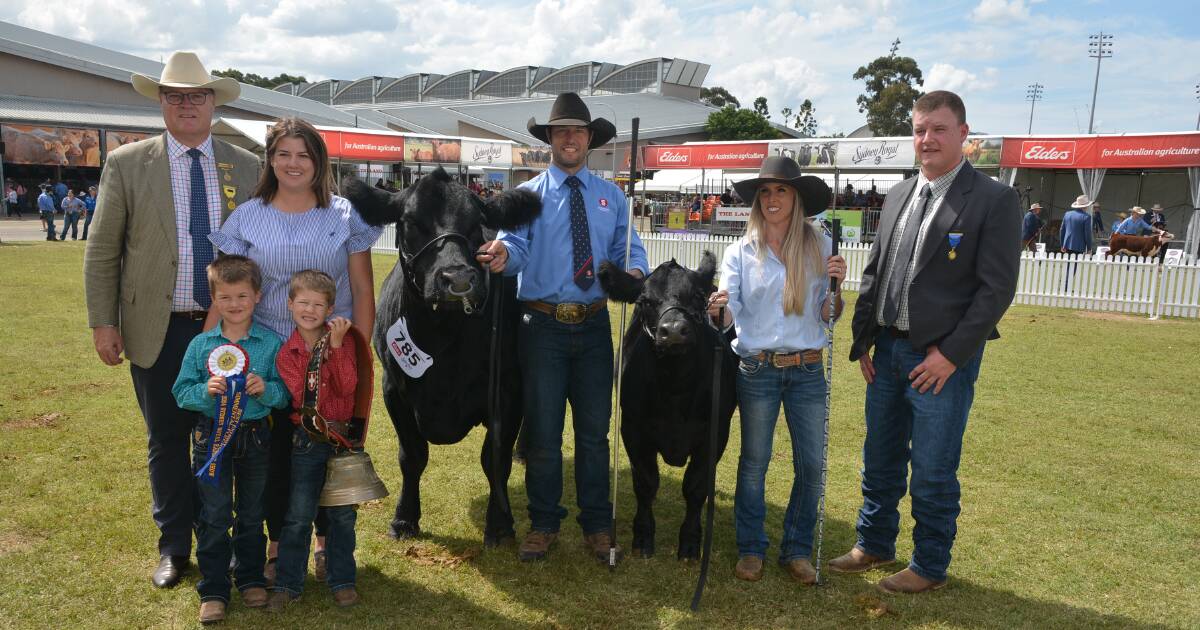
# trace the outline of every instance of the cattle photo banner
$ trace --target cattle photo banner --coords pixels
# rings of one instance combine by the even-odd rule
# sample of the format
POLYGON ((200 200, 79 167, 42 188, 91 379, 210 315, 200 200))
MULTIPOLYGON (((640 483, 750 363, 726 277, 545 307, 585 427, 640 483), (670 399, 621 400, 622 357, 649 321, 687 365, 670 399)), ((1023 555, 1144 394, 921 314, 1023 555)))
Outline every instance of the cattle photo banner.
POLYGON ((155 134, 135 132, 106 130, 104 134, 105 138, 105 149, 106 153, 111 153, 121 146, 134 143, 155 136, 155 134))
POLYGON ((551 157, 549 146, 534 146, 514 145, 512 148, 512 166, 515 168, 522 168, 545 169, 549 167, 551 157))
POLYGON ((0 126, 0 137, 4 144, 3 161, 8 163, 38 165, 100 167, 99 130, 29 125, 7 125, 0 126))
POLYGON ((795 161, 802 167, 827 167, 832 168, 835 164, 839 151, 839 143, 835 141, 788 141, 770 142, 768 155, 786 157, 795 161))

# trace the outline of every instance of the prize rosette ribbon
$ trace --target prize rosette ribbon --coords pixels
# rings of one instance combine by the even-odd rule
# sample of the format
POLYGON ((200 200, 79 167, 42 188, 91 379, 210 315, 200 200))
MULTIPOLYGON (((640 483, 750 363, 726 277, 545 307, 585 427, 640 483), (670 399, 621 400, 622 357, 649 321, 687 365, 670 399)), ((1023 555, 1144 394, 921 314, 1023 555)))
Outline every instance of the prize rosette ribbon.
POLYGON ((246 387, 246 374, 249 367, 249 358, 247 352, 237 344, 222 344, 211 352, 207 361, 209 371, 212 375, 226 377, 226 391, 216 398, 216 413, 213 423, 209 447, 209 458, 195 474, 200 481, 215 486, 220 478, 221 454, 231 442, 240 424, 247 400, 246 387))

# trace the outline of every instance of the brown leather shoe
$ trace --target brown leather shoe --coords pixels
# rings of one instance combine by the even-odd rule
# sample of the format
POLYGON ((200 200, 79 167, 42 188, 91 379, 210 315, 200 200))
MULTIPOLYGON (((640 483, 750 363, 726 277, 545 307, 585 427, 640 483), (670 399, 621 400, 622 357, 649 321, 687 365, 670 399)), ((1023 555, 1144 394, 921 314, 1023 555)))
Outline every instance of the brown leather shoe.
POLYGON ((268 591, 263 587, 251 587, 241 592, 242 603, 249 608, 261 608, 266 606, 268 601, 268 591))
POLYGON ((333 598, 336 605, 343 608, 354 606, 359 603, 360 598, 354 586, 350 586, 338 590, 333 593, 333 598))
POLYGON ((519 547, 518 554, 519 560, 526 562, 544 560, 548 554, 549 549, 557 538, 557 532, 546 532, 535 530, 531 530, 527 535, 519 547))
POLYGON ((894 558, 882 558, 871 555, 856 546, 847 553, 829 561, 828 565, 834 572, 849 573, 862 573, 894 562, 894 558))
POLYGON ((209 600, 201 603, 199 614, 199 620, 201 624, 206 625, 214 624, 223 621, 225 617, 226 603, 219 600, 209 600))
POLYGON ((277 557, 273 557, 267 559, 263 572, 267 588, 273 588, 276 577, 277 557))
POLYGON ((910 568, 906 568, 880 581, 877 586, 882 591, 891 594, 915 594, 930 591, 938 590, 946 585, 946 580, 936 582, 925 578, 917 574, 910 568))
POLYGON ((796 558, 784 564, 783 566, 790 576, 795 580, 806 585, 812 585, 816 583, 816 572, 811 562, 806 558, 796 558))
MULTIPOLYGON (((589 548, 597 561, 607 563, 610 555, 610 550, 613 546, 611 537, 607 531, 603 531, 583 536, 585 546, 589 548)), ((616 562, 620 562, 623 558, 623 552, 618 544, 615 548, 615 554, 616 562)))
POLYGON ((761 579, 763 575, 763 558, 751 555, 745 555, 740 557, 735 567, 735 576, 739 579, 753 582, 761 579))

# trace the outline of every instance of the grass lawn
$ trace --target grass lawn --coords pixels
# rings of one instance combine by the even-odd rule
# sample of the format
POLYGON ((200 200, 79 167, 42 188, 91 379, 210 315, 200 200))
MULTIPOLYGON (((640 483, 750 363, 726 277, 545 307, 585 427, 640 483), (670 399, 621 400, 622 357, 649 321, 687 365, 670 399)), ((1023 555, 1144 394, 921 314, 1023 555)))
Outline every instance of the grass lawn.
MULTIPOLYGON (((303 600, 277 617, 243 608, 235 595, 227 624, 237 627, 605 627, 657 627, 1200 628, 1196 557, 1200 557, 1200 322, 1089 313, 1049 308, 1013 307, 1001 325, 1004 338, 988 346, 964 446, 962 466, 963 508, 948 588, 920 597, 878 596, 872 586, 886 570, 859 576, 831 575, 823 588, 799 588, 772 564, 758 584, 736 581, 732 507, 738 443, 736 431, 720 467, 714 565, 700 613, 687 610, 699 566, 674 560, 675 533, 682 515, 681 470, 663 468, 657 557, 626 560, 614 574, 583 556, 570 478, 563 497, 572 514, 548 563, 518 563, 514 548, 480 549, 487 485, 478 465, 481 430, 460 445, 434 448, 424 482, 423 539, 397 542, 385 536, 396 496, 360 509, 357 555, 362 606, 336 611, 324 587, 309 580, 303 600)), ((197 625, 196 571, 177 590, 157 591, 148 579, 157 559, 146 472, 145 433, 125 365, 108 369, 96 358, 86 324, 81 275, 83 243, 6 243, 0 247, 0 591, 0 627, 184 627, 197 625)), ((857 511, 864 386, 856 365, 846 362, 850 326, 843 321, 837 333, 825 549, 827 560, 852 546, 857 511)), ((777 545, 791 476, 786 431, 780 422, 768 485, 768 533, 777 545)), ((377 470, 394 494, 399 488, 396 445, 384 407, 376 402, 370 448, 377 470)), ((626 462, 622 456, 619 538, 627 543, 633 500, 626 462)), ((510 487, 521 533, 528 527, 522 467, 515 467, 510 487)), ((898 556, 908 558, 912 523, 906 500, 898 556)), ((391 267, 395 257, 376 256, 377 283, 391 267)), ((569 475, 572 452, 568 435, 564 454, 569 475)))

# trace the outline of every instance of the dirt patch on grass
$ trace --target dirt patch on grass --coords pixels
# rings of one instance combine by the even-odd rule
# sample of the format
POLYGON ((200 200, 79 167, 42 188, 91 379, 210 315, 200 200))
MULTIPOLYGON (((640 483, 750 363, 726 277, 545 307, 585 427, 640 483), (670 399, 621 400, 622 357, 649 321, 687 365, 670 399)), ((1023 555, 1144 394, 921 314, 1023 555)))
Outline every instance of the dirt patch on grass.
POLYGON ((23 535, 17 532, 7 531, 0 531, 0 557, 13 553, 23 552, 32 549, 34 545, 31 541, 29 536, 23 535))
POLYGON ((899 612, 890 606, 874 594, 868 593, 862 593, 855 597, 855 603, 862 608, 865 614, 872 619, 877 619, 886 616, 898 616, 899 612))
POLYGON ((435 545, 410 545, 403 555, 416 564, 424 566, 436 566, 448 568, 454 568, 477 557, 481 551, 477 548, 470 548, 457 554, 443 547, 435 545))
POLYGON ((1076 311, 1077 315, 1082 318, 1096 320, 1120 322, 1136 322, 1153 324, 1172 323, 1171 321, 1166 319, 1150 320, 1147 315, 1091 311, 1076 311))
POLYGON ((21 419, 3 423, 0 427, 11 429, 47 429, 56 427, 63 414, 56 412, 51 412, 29 418, 21 419))

